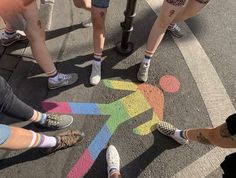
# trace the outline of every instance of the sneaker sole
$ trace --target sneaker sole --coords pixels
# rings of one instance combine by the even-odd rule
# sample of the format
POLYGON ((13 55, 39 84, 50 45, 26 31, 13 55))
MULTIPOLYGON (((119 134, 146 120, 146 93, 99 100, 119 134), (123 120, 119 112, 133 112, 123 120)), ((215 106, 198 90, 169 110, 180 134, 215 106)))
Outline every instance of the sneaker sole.
POLYGON ((1 43, 2 46, 7 47, 8 47, 13 44, 17 42, 24 41, 28 39, 26 38, 24 39, 19 40, 15 41, 10 42, 12 43, 5 44, 1 43))

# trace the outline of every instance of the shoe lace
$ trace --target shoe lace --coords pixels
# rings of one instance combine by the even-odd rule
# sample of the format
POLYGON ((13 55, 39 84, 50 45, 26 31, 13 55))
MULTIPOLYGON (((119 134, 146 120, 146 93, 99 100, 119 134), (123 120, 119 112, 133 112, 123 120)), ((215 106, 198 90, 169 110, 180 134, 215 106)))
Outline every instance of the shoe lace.
POLYGON ((70 79, 71 76, 68 74, 58 73, 58 78, 62 80, 66 80, 70 79))
POLYGON ((180 27, 176 24, 174 24, 173 29, 174 29, 179 32, 180 31, 181 31, 180 27))
POLYGON ((51 114, 47 116, 47 125, 49 126, 58 127, 59 125, 58 116, 53 114, 51 114))

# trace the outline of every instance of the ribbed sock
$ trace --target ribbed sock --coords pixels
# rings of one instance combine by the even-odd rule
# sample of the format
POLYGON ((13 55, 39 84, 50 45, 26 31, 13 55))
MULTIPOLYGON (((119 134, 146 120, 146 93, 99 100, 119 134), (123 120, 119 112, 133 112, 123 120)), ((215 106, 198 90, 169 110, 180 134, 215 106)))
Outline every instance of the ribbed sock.
POLYGON ((184 139, 188 139, 186 134, 187 130, 179 130, 177 129, 174 134, 174 136, 180 138, 184 139))
POLYGON ((33 122, 34 122, 42 124, 46 121, 47 117, 48 116, 44 113, 39 112, 35 110, 34 109, 34 113, 33 116, 29 119, 33 122))
POLYGON ((56 138, 51 136, 47 136, 42 134, 31 131, 33 136, 32 140, 28 148, 50 148, 56 146, 57 142, 57 139, 56 138))

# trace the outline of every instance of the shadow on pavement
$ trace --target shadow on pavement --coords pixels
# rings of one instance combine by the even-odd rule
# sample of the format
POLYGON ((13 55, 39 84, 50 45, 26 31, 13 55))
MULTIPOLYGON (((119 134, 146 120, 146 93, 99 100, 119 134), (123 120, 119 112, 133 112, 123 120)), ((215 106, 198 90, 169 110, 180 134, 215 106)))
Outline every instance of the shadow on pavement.
POLYGON ((9 158, 5 158, 0 160, 0 170, 7 168, 11 166, 26 162, 34 160, 41 158, 45 156, 46 155, 42 153, 38 150, 40 149, 33 149, 29 150, 19 154, 19 155, 9 158))

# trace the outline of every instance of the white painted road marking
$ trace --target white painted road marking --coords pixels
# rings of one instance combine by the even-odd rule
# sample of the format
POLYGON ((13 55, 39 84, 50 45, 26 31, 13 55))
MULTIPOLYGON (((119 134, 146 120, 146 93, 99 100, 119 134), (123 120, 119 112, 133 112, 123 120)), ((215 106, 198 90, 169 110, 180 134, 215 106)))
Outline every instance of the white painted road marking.
MULTIPOLYGON (((230 114, 235 113, 235 109, 220 79, 211 62, 209 58, 195 36, 187 25, 184 22, 181 27, 184 33, 184 37, 180 38, 174 38, 174 40, 181 52, 189 69, 190 70, 195 81, 201 94, 203 100, 206 107, 213 126, 221 125, 230 114)), ((218 148, 215 148, 173 176, 174 177, 189 177, 205 177, 218 168, 220 163, 224 160, 224 157, 230 153, 235 152, 235 149, 231 150, 218 148)), ((155 13, 158 14, 157 9, 159 9, 163 1, 159 0, 146 0, 155 13)))

